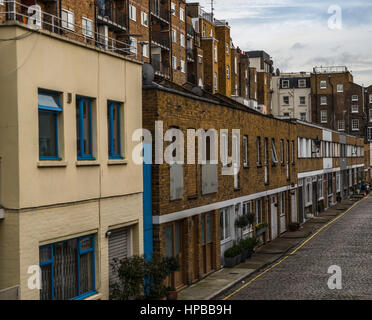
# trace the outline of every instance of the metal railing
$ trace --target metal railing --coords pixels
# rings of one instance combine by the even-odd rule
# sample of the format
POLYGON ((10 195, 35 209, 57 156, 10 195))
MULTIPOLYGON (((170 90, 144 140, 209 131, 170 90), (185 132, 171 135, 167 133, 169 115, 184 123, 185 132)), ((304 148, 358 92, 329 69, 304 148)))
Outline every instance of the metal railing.
POLYGON ((107 0, 103 3, 102 1, 98 0, 96 0, 95 3, 98 17, 101 17, 112 22, 112 23, 116 24, 125 28, 127 28, 127 22, 126 15, 121 11, 114 7, 113 1, 111 0, 107 0))
POLYGON ((214 24, 214 18, 212 13, 209 13, 205 11, 202 9, 200 9, 200 17, 201 17, 213 24, 214 24))
POLYGON ((153 15, 162 19, 168 22, 169 24, 170 18, 170 13, 168 9, 164 6, 161 5, 159 0, 150 0, 150 11, 153 15))
POLYGON ((314 67, 314 73, 321 74, 321 73, 325 74, 330 73, 344 73, 348 72, 348 68, 345 66, 331 66, 325 67, 321 66, 319 67, 314 67))
POLYGON ((163 76, 167 78, 170 77, 170 67, 162 63, 159 59, 153 58, 152 59, 151 63, 154 69, 155 73, 155 74, 163 76))
POLYGON ((164 47, 169 48, 170 48, 170 37, 168 32, 154 31, 152 31, 151 35, 151 39, 155 44, 159 44, 164 47))
POLYGON ((32 6, 27 6, 16 1, 6 0, 4 3, 6 10, 0 12, 0 17, 5 16, 5 21, 16 21, 26 25, 32 29, 37 30, 44 30, 64 36, 68 38, 89 44, 101 49, 126 56, 129 56, 135 59, 139 59, 139 56, 133 52, 135 48, 129 44, 109 37, 104 34, 96 32, 94 29, 94 24, 92 20, 91 27, 83 27, 72 22, 61 18, 41 10, 40 6, 36 5, 32 6))

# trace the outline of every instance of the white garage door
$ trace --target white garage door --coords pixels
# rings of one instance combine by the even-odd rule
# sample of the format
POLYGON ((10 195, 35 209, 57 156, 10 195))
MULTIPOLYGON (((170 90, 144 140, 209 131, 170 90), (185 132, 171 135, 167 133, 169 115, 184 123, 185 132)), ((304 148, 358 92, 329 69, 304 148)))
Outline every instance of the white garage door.
POLYGON ((118 277, 116 273, 114 273, 111 265, 115 259, 121 260, 131 254, 130 249, 130 228, 121 228, 123 229, 112 230, 109 239, 109 278, 110 284, 119 281, 118 277))

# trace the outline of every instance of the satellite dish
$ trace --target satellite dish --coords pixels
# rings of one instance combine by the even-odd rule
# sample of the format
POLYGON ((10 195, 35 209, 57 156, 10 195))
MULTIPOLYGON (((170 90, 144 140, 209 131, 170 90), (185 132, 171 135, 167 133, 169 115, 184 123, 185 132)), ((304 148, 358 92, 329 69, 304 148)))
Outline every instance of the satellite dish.
POLYGON ((201 97, 202 95, 203 97, 203 92, 201 88, 196 86, 192 88, 192 93, 196 95, 201 97))
POLYGON ((143 66, 142 72, 142 76, 143 84, 146 85, 150 85, 153 83, 154 79, 154 69, 152 65, 148 63, 144 63, 143 66))

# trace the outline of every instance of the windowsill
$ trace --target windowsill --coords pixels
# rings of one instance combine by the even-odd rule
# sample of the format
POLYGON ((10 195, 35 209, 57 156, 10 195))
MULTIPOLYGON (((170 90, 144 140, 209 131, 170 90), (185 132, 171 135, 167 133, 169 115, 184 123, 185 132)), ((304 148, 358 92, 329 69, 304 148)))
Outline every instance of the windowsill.
POLYGON ((76 162, 76 166, 100 166, 100 162, 97 160, 77 160, 76 162))
POLYGON ((238 192, 242 189, 240 188, 234 188, 235 193, 236 192, 238 192))
POLYGON ((126 158, 122 159, 109 159, 107 163, 109 164, 107 165, 127 165, 128 163, 128 159, 124 159, 126 158))
POLYGON ((37 162, 37 166, 40 168, 57 167, 67 167, 68 162, 67 161, 55 160, 41 160, 37 162))
POLYGON ((97 294, 93 294, 93 295, 88 297, 82 300, 90 301, 88 300, 102 300, 102 294, 100 293, 95 293, 97 294))
POLYGON ((257 164, 257 168, 262 168, 262 164, 257 164))
POLYGON ((224 240, 221 240, 220 243, 220 245, 223 245, 228 243, 232 241, 231 237, 228 238, 224 240))
POLYGON ((243 166, 244 169, 249 169, 249 165, 245 164, 243 166))
POLYGON ((198 198, 198 194, 194 194, 196 195, 191 195, 187 197, 189 201, 190 200, 194 200, 198 198))

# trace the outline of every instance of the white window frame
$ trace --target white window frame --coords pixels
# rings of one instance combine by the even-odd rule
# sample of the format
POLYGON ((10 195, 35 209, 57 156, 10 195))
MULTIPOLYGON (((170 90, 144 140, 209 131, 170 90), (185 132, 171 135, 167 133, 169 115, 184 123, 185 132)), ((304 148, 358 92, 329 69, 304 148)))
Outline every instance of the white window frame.
POLYGON ((181 47, 184 47, 185 49, 185 35, 182 33, 180 33, 180 43, 181 47))
POLYGON ((226 67, 226 71, 227 79, 230 79, 230 68, 228 64, 226 67))
POLYGON ((368 141, 372 141, 372 127, 368 127, 367 130, 367 139, 368 141))
POLYGON ((359 131, 359 120, 357 119, 352 119, 352 131, 359 131))
MULTIPOLYGON (((372 104, 372 94, 370 94, 369 97, 369 103, 372 104)), ((372 171, 371 172, 372 174, 372 171)))
POLYGON ((174 16, 176 16, 176 4, 173 2, 171 2, 171 14, 174 16))
POLYGON ((327 110, 321 110, 321 123, 327 123, 328 121, 328 117, 327 110), (324 118, 324 114, 325 116, 325 121, 324 118))
POLYGON ((142 11, 141 12, 141 24, 146 27, 148 27, 148 14, 146 12, 142 11))
POLYGON ((328 105, 328 101, 327 96, 321 96, 320 99, 320 105, 328 105))
POLYGON ((172 62, 173 70, 177 70, 177 57, 176 56, 172 56, 172 62))
POLYGON ((84 36, 88 38, 93 38, 93 20, 87 18, 83 16, 82 19, 82 31, 84 36))
POLYGON ((338 131, 344 131, 345 129, 345 121, 343 120, 339 120, 338 123, 338 131))
POLYGON ((172 42, 177 43, 177 30, 173 29, 172 30, 171 32, 172 36, 172 42))
POLYGON ((185 10, 182 8, 180 8, 180 20, 184 22, 185 20, 185 10))
POLYGON ((337 84, 337 92, 343 92, 344 91, 343 86, 343 84, 337 84))
POLYGON ((243 165, 246 169, 248 166, 248 136, 244 135, 243 138, 243 165))
POLYGON ((283 105, 289 105, 289 100, 289 96, 283 96, 283 105), (285 101, 285 97, 286 98, 288 99, 288 102, 285 101))
POLYGON ((299 100, 300 105, 306 105, 306 96, 301 96, 300 95, 299 100), (302 98, 304 102, 302 104, 302 98))
POLYGON ((75 15, 73 12, 66 9, 62 8, 62 28, 68 29, 74 31, 75 29, 75 15), (64 19, 63 15, 65 14, 67 19, 64 19), (70 19, 72 16, 72 20, 70 19))
POLYGON ((186 73, 185 62, 184 60, 181 60, 181 66, 180 64, 181 68, 181 72, 183 73, 186 73))
POLYGON ((131 4, 129 4, 129 18, 134 21, 138 21, 135 19, 137 18, 136 14, 137 16, 136 10, 137 8, 131 4))
POLYGON ((325 80, 321 80, 320 83, 320 89, 327 89, 327 81, 325 80))
POLYGON ((263 222, 263 212, 262 203, 262 199, 259 199, 255 200, 255 206, 256 220, 256 224, 259 224, 263 222))
POLYGON ((143 55, 144 57, 149 58, 149 45, 148 43, 144 43, 142 49, 143 47, 143 55))
POLYGON ((298 82, 298 87, 301 88, 306 88, 306 79, 299 79, 298 82))
POLYGON ((132 53, 136 54, 138 53, 137 49, 138 51, 137 47, 138 49, 138 42, 136 38, 134 37, 130 37, 131 42, 130 51, 132 53))
POLYGON ((216 62, 217 64, 218 60, 218 54, 217 45, 214 45, 214 62, 216 62))
POLYGON ((288 89, 289 87, 290 81, 288 80, 282 80, 282 88, 284 89, 288 89))
POLYGON ((359 99, 358 95, 352 95, 352 102, 360 101, 359 100, 359 99))
POLYGON ((221 215, 222 217, 222 224, 223 228, 221 228, 220 233, 221 233, 221 237, 220 239, 221 243, 230 241, 232 235, 231 228, 231 222, 230 211, 230 207, 226 208, 224 208, 220 210, 220 222, 221 220, 221 215))
POLYGON ((359 105, 352 105, 351 108, 351 112, 354 113, 359 113, 359 105))
POLYGON ((275 144, 275 140, 273 139, 271 139, 271 149, 272 161, 274 164, 278 164, 278 160, 275 144))

